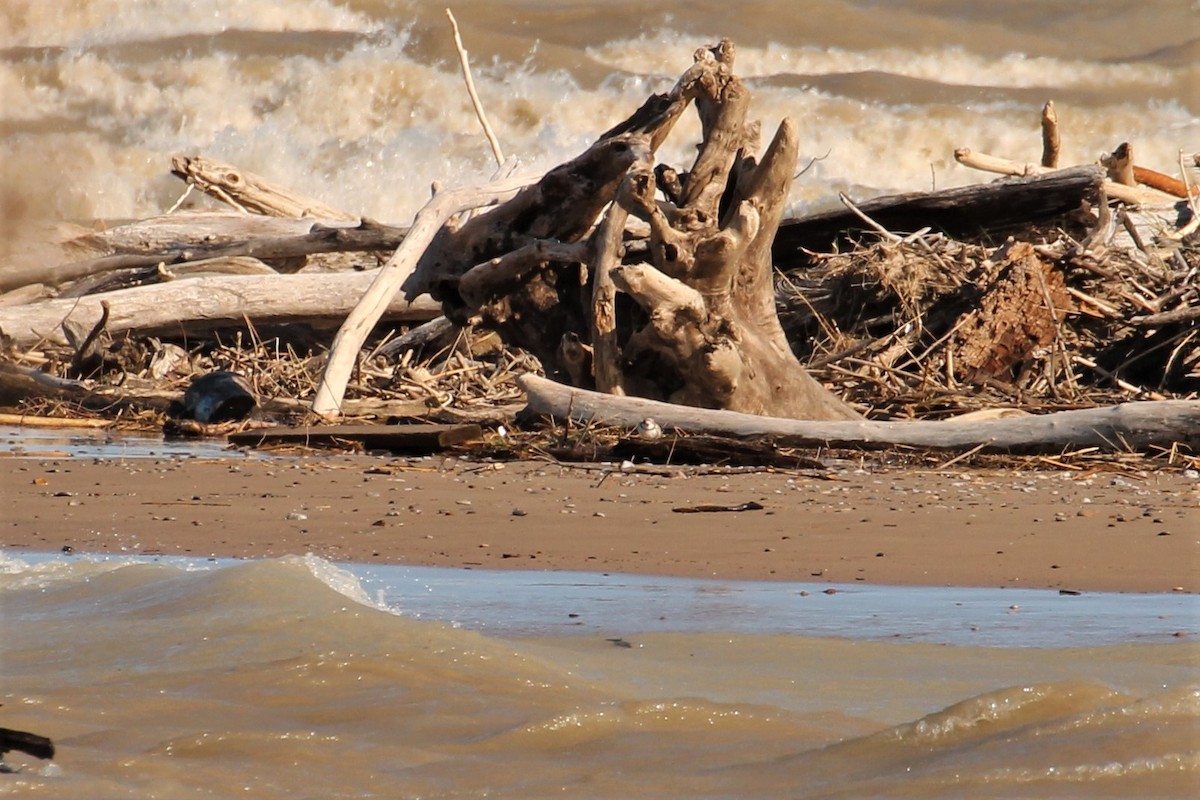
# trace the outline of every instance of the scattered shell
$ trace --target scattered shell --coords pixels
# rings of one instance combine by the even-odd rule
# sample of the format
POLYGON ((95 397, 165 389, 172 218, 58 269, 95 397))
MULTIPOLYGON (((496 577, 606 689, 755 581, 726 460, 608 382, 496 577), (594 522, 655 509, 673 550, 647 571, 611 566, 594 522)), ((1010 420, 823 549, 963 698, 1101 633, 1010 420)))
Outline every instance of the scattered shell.
POLYGON ((663 434, 661 427, 653 418, 646 418, 636 427, 636 433, 640 438, 648 440, 656 440, 661 438, 663 434))

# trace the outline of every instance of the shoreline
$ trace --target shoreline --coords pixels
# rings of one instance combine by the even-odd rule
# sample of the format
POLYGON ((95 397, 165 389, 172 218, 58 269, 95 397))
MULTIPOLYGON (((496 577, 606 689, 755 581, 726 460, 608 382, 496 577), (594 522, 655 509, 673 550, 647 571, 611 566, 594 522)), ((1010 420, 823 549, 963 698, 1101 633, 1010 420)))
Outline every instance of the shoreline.
POLYGON ((538 462, 487 464, 440 458, 412 459, 322 454, 265 458, 88 460, 63 458, 0 458, 0 546, 15 551, 211 556, 243 558, 312 553, 332 561, 468 568, 609 572, 717 579, 853 584, 1002 587, 1124 592, 1200 592, 1200 484, 1178 473, 1081 473, 956 469, 935 471, 839 464, 825 475, 768 473, 674 477, 608 473, 538 462), (744 511, 680 513, 675 509, 752 504, 744 511))

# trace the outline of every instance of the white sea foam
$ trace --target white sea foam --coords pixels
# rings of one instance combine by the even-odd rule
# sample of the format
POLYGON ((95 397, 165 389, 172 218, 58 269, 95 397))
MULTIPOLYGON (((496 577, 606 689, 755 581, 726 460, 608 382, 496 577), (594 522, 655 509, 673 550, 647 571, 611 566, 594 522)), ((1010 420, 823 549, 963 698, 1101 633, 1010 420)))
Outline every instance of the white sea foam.
POLYGON ((305 31, 310 30, 343 31, 369 31, 376 26, 369 18, 328 0, 273 0, 269 2, 247 2, 243 0, 90 0, 86 2, 45 2, 41 0, 5 0, 5 10, 0 13, 0 41, 4 46, 41 47, 53 46, 78 48, 144 40, 182 34, 212 34, 232 29, 305 31))
MULTIPOLYGON (((862 72, 878 72, 950 85, 1019 88, 1054 86, 1058 89, 1104 85, 1114 90, 1125 87, 1169 86, 1175 77, 1171 69, 1150 63, 1109 63, 1028 55, 1016 52, 996 56, 973 53, 957 46, 914 49, 895 47, 851 51, 842 47, 796 47, 770 42, 760 46, 738 45, 735 71, 744 78, 783 75, 815 76, 862 72)), ((697 37, 693 34, 660 32, 626 40, 610 42, 587 49, 588 54, 613 68, 643 75, 670 76, 680 71, 680 55, 690 53, 698 41, 717 41, 719 35, 697 37)))

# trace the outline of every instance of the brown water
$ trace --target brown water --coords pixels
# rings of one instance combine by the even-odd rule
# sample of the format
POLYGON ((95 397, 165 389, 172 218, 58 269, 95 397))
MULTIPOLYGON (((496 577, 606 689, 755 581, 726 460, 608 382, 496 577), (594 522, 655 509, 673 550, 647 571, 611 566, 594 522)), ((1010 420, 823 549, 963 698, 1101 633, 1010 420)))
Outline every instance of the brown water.
MULTIPOLYGON (((670 88, 698 46, 728 35, 738 44, 737 69, 754 90, 753 112, 769 132, 785 114, 799 122, 803 159, 822 158, 794 184, 796 208, 835 204, 838 190, 858 196, 977 182, 988 177, 956 165, 951 152, 960 145, 1029 162, 1040 158, 1039 114, 1044 100, 1054 98, 1062 122, 1064 163, 1090 162, 1125 140, 1134 143, 1141 164, 1175 173, 1179 152, 1200 150, 1200 10, 1190 0, 971 3, 962 0, 687 2, 462 0, 453 5, 473 62, 481 97, 505 151, 522 159, 522 171, 540 171, 571 157, 653 93, 670 88)), ((404 224, 427 198, 431 181, 460 184, 484 180, 495 166, 462 84, 443 3, 378 0, 5 0, 0 11, 0 203, 4 219, 121 219, 160 214, 180 197, 183 186, 168 173, 170 156, 184 151, 226 160, 355 213, 404 224)), ((694 140, 682 129, 661 154, 668 161, 685 164, 694 140)))
MULTIPOLYGON (((782 583, 729 601, 753 614, 743 622, 701 596, 713 586, 639 579, 621 591, 565 597, 544 580, 543 602, 527 592, 524 611, 509 613, 512 590, 493 576, 434 570, 393 574, 386 590, 314 557, 225 565, 0 558, 0 668, 4 725, 54 735, 60 752, 52 765, 29 764, 17 775, 0 776, 0 794, 45 798, 630 797, 1189 797, 1200 782, 1200 646, 1164 632, 1198 621, 1194 597, 1096 597, 1097 618, 1147 619, 1146 634, 1128 636, 1101 622, 1060 637, 1072 647, 1023 647, 1050 623, 1071 628, 1071 619, 1002 624, 1006 614, 994 593, 973 604, 974 590, 941 590, 940 601, 919 590, 877 590, 883 622, 864 639, 841 595, 803 597, 782 583), (847 636, 805 635, 804 614, 786 614, 796 603, 818 603, 847 636), (446 623, 463 612, 435 612, 422 593, 469 599, 478 631, 446 623), (1003 647, 939 643, 971 636, 952 623, 959 606, 1003 647), (943 631, 911 641, 906 597, 943 631), (707 605, 709 623, 680 621, 682 607, 707 605)), ((1028 605, 1059 603, 1068 618, 1075 598, 1006 594, 1028 605)))

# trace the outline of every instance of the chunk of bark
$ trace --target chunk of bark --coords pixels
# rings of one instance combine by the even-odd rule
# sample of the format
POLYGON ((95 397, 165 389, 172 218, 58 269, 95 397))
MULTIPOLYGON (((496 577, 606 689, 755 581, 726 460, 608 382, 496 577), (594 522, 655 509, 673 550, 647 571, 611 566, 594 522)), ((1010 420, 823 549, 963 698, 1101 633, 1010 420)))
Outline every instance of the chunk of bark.
POLYGON ((1039 257, 1029 243, 1018 243, 1007 252, 1007 262, 1000 275, 980 301, 979 308, 963 316, 955 334, 954 364, 959 377, 975 384, 987 378, 1011 379, 1013 369, 1024 363, 1036 349, 1050 345, 1057 335, 1063 315, 1074 310, 1071 296, 1067 293, 1063 273, 1055 264, 1039 257))
MULTIPOLYGON (((953 153, 957 162, 968 167, 998 174, 1014 176, 1031 176, 1045 174, 1052 171, 1038 165, 1025 163, 973 151, 969 148, 959 148, 953 153)), ((1157 206, 1172 202, 1175 198, 1153 189, 1121 183, 1109 179, 1104 181, 1103 188, 1109 198, 1133 205, 1146 205, 1157 206)), ((1090 168, 1088 167, 1074 167, 1067 170, 1090 168)))

